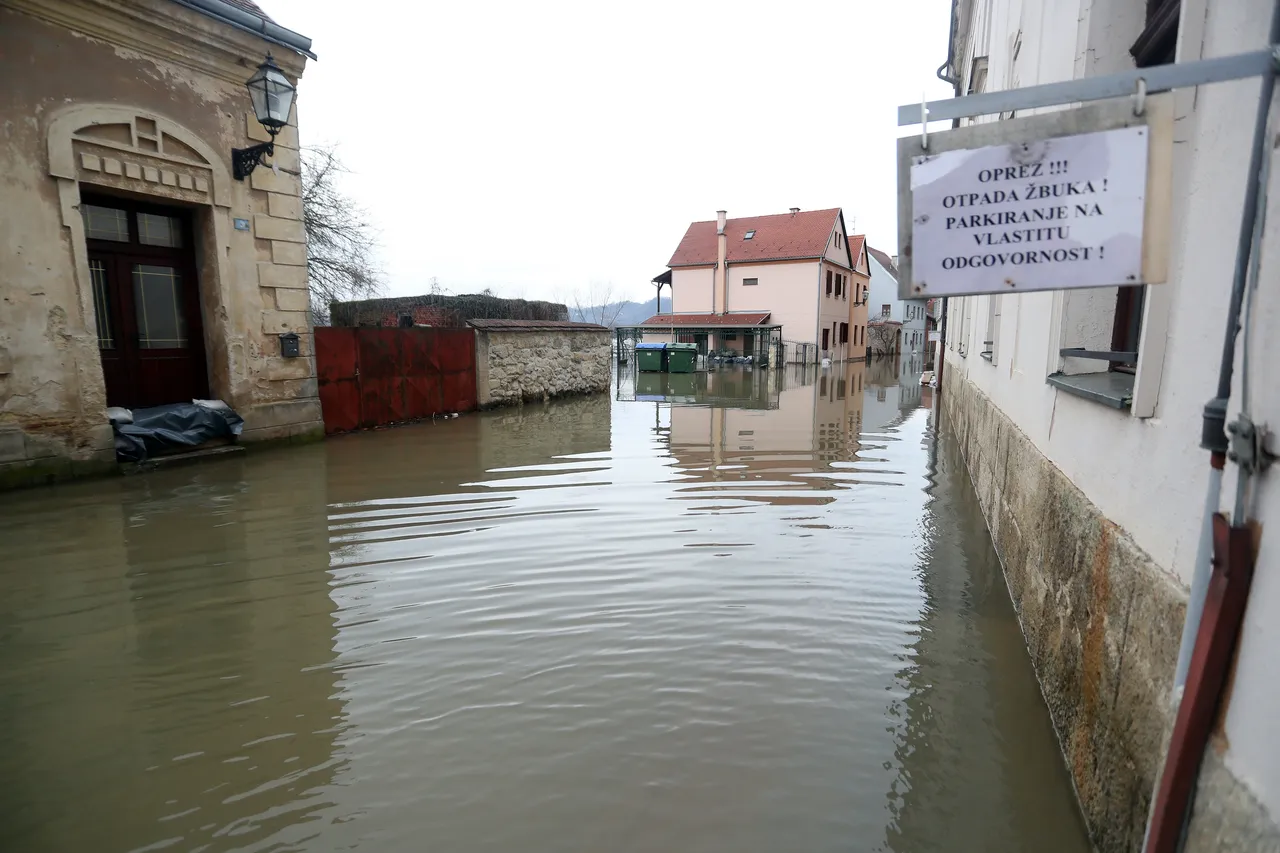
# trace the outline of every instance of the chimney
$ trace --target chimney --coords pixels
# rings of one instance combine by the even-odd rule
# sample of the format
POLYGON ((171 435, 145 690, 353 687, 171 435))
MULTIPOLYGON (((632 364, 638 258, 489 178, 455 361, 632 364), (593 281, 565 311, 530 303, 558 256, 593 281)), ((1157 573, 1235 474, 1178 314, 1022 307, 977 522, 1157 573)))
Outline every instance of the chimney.
POLYGON ((798 207, 791 207, 790 212, 793 217, 800 212, 800 208, 798 207))
POLYGON ((727 237, 725 233, 727 212, 720 209, 717 213, 717 265, 714 272, 713 313, 722 314, 726 312, 727 285, 727 237))

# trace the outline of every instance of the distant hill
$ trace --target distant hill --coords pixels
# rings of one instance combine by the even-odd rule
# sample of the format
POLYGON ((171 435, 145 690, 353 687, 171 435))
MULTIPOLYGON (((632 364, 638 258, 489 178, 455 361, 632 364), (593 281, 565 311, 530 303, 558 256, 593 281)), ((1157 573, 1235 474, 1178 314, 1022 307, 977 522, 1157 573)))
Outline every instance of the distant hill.
POLYGON ((656 313, 671 312, 671 297, 663 297, 661 301, 661 312, 655 311, 654 301, 638 302, 630 301, 590 307, 581 311, 571 307, 569 311, 571 320, 579 322, 600 322, 602 318, 606 320, 616 315, 613 325, 620 326, 629 326, 638 325, 656 313))

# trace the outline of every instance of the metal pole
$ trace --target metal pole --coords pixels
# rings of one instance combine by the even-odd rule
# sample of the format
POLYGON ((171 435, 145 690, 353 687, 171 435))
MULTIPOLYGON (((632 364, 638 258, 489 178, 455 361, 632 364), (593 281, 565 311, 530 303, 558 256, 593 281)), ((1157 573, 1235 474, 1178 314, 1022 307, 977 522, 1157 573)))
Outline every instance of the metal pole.
MULTIPOLYGON (((1240 328, 1239 318, 1245 289, 1258 202, 1263 157, 1266 153, 1267 118, 1272 104, 1276 74, 1275 55, 1273 51, 1272 62, 1262 77, 1243 209, 1222 351, 1216 397, 1207 403, 1204 410, 1201 445, 1212 452, 1225 454, 1228 448, 1225 426, 1226 411, 1231 389, 1236 341, 1240 328)), ((1280 2, 1274 8, 1268 43, 1275 45, 1280 39, 1280 2)))

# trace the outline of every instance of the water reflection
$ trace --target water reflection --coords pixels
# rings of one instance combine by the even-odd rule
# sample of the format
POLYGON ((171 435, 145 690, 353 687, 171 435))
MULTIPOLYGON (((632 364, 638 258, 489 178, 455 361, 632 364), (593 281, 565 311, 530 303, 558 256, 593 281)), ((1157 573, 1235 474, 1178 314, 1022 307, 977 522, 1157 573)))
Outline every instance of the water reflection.
POLYGON ((241 461, 197 471, 176 471, 6 496, 0 518, 6 558, 0 571, 3 641, 0 645, 0 848, 18 850, 241 849, 267 838, 298 844, 309 835, 308 822, 334 802, 323 793, 341 763, 335 742, 345 715, 335 697, 333 603, 328 594, 323 453, 305 452, 306 465, 277 455, 255 462, 251 473, 241 461))
POLYGON ((0 848, 28 850, 555 850, 559 851, 1088 850, 1000 574, 953 447, 935 439, 915 363, 895 361, 782 371, 727 369, 704 374, 621 376, 616 394, 338 438, 320 447, 251 455, 239 462, 0 497, 0 540, 9 545, 0 574, 0 848))

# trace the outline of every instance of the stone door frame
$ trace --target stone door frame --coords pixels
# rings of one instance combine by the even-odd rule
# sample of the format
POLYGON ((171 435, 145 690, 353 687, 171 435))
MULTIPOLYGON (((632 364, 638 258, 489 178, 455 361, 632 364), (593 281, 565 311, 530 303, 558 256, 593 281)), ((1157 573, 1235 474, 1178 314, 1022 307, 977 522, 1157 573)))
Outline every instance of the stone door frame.
MULTIPOLYGON (((231 265, 227 260, 231 239, 231 176, 223 159, 195 133, 163 115, 136 106, 82 102, 57 111, 50 122, 47 138, 50 175, 56 180, 62 224, 70 234, 74 282, 79 301, 79 322, 83 334, 94 339, 93 352, 97 357, 96 318, 85 231, 80 211, 81 183, 98 190, 116 190, 155 199, 160 203, 184 205, 194 209, 195 250, 210 394, 235 406, 231 396, 230 354, 225 334, 217 318, 228 316, 232 292, 231 265)), ((82 386, 80 392, 82 408, 91 400, 105 400, 105 385, 100 358, 96 358, 92 371, 80 365, 81 377, 97 383, 96 392, 82 386)))

